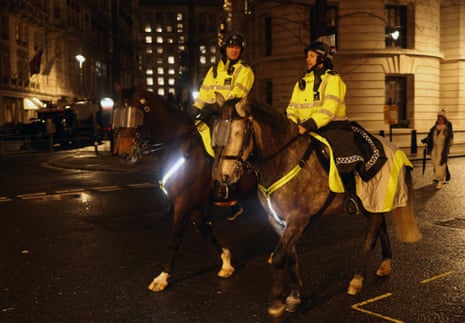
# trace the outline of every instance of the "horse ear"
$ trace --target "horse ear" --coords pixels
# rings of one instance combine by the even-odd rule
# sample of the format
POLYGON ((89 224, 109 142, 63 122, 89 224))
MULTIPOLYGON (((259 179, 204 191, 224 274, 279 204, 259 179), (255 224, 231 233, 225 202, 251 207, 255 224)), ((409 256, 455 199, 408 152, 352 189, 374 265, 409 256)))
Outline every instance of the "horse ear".
POLYGON ((249 102, 248 103, 248 98, 247 96, 243 98, 235 105, 235 107, 236 111, 240 117, 246 117, 247 113, 246 109, 249 102))
POLYGON ((215 92, 216 99, 216 103, 221 107, 224 105, 225 101, 225 99, 221 93, 217 92, 215 92))

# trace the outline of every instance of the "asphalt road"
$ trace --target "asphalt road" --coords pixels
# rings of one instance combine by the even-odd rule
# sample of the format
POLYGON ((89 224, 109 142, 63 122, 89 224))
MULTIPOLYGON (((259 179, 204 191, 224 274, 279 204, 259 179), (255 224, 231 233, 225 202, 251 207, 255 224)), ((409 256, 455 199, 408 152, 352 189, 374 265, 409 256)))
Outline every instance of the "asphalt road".
MULTIPOLYGON (((236 273, 232 278, 224 280, 216 277, 219 261, 211 247, 192 226, 188 227, 177 261, 177 265, 168 289, 160 294, 147 291, 147 285, 160 271, 166 256, 171 219, 163 214, 164 202, 156 184, 156 172, 150 162, 128 169, 107 155, 80 152, 14 156, 0 159, 0 322, 271 322, 266 310, 272 278, 267 258, 277 242, 277 237, 271 230, 261 208, 254 199, 243 201, 245 213, 234 222, 227 221, 228 210, 216 208, 213 223, 218 235, 232 250, 236 273)), ((414 172, 417 221, 424 236, 417 244, 403 244, 396 240, 391 217, 388 221, 394 253, 392 276, 382 280, 371 274, 366 277, 362 293, 354 297, 347 296, 345 292, 352 275, 366 224, 365 219, 342 217, 317 220, 305 234, 299 246, 300 266, 304 283, 302 311, 284 316, 283 322, 464 322, 465 316, 463 292, 465 288, 465 202, 463 184, 465 175, 461 173, 465 159, 453 158, 450 162, 452 181, 437 191, 431 183, 431 165, 427 165, 425 176, 421 174, 421 165, 417 163, 414 172)), ((380 260, 378 247, 369 263, 373 274, 380 260)))

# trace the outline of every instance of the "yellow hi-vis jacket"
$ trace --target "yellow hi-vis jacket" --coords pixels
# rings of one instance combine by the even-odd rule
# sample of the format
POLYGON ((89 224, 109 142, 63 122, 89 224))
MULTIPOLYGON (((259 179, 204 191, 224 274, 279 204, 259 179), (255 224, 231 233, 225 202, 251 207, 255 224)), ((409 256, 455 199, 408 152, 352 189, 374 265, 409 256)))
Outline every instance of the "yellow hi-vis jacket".
POLYGON ((210 67, 200 88, 199 93, 195 101, 194 106, 202 110, 205 104, 213 104, 216 100, 215 92, 221 93, 226 100, 245 97, 250 91, 254 82, 254 74, 252 68, 244 63, 242 60, 237 61, 233 66, 231 70, 232 74, 228 74, 230 60, 226 60, 226 64, 222 60, 215 66, 210 67), (215 68, 216 70, 216 77, 215 74, 215 68))
POLYGON ((345 103, 346 85, 340 76, 327 69, 321 76, 321 82, 318 89, 320 101, 314 101, 314 95, 313 90, 315 78, 313 71, 306 74, 302 80, 297 81, 294 87, 290 101, 286 111, 288 118, 299 125, 311 118, 314 120, 318 129, 327 125, 332 121, 343 120, 347 120, 345 103), (299 88, 299 83, 305 83, 304 89, 299 88))
MULTIPOLYGON (((199 93, 194 104, 196 108, 202 109, 206 103, 211 104, 216 103, 216 97, 215 92, 221 93, 226 100, 245 97, 250 91, 254 82, 254 73, 251 67, 245 64, 242 60, 238 60, 231 69, 232 73, 228 73, 230 61, 228 59, 225 64, 222 60, 215 66, 210 67, 200 88, 199 93), (215 74, 215 68, 216 70, 216 77, 215 74)), ((210 129, 206 124, 200 121, 196 122, 198 132, 201 136, 207 153, 214 158, 214 152, 212 148, 210 129)))

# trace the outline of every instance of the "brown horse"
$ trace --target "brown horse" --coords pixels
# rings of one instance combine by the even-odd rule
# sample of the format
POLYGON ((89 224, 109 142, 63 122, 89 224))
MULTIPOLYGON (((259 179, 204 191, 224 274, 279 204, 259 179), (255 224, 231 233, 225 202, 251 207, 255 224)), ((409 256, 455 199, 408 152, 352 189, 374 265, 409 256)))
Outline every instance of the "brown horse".
MULTIPOLYGON (((222 266, 216 276, 226 278, 231 276, 235 270, 231 263, 231 253, 229 248, 223 246, 216 236, 209 222, 209 207, 212 203, 214 183, 211 175, 213 159, 207 153, 204 148, 199 134, 192 119, 162 97, 140 89, 123 89, 119 95, 119 103, 115 125, 116 129, 115 152, 127 162, 132 163, 136 162, 144 155, 154 151, 159 153, 161 167, 159 173, 160 186, 173 206, 173 224, 169 240, 169 255, 162 272, 148 285, 150 291, 163 291, 168 285, 168 281, 174 268, 175 258, 188 223, 190 219, 204 237, 214 245, 222 261, 222 266)), ((248 177, 242 183, 241 190, 245 192, 256 191, 256 178, 248 177)))
MULTIPOLYGON (((267 212, 271 225, 281 238, 270 258, 274 274, 271 306, 267 309, 271 316, 280 316, 284 310, 295 311, 300 303, 300 292, 302 284, 298 268, 296 244, 302 234, 310 224, 312 218, 322 215, 343 215, 343 194, 332 192, 329 187, 329 175, 328 160, 320 152, 326 148, 310 136, 299 136, 297 125, 289 120, 285 115, 270 107, 265 107, 245 100, 231 100, 224 103, 218 98, 219 105, 223 104, 220 120, 228 127, 218 127, 214 136, 223 139, 218 144, 215 156, 215 167, 214 178, 226 184, 231 184, 238 180, 242 173, 242 163, 252 152, 255 160, 254 166, 259 175, 259 200, 267 212), (289 277, 291 284, 289 291, 285 290, 285 275, 289 277)), ((378 238, 380 239, 383 259, 376 273, 379 277, 391 274, 391 247, 386 227, 385 212, 370 212, 363 210, 368 220, 368 229, 363 247, 361 258, 347 292, 352 295, 359 293, 362 287, 366 261, 378 238)), ((408 201, 403 201, 405 207, 395 207, 394 217, 399 238, 405 242, 415 242, 422 236, 418 231, 413 213, 411 176, 409 167, 401 166, 399 174, 399 185, 404 188, 404 198, 408 193, 408 201)))

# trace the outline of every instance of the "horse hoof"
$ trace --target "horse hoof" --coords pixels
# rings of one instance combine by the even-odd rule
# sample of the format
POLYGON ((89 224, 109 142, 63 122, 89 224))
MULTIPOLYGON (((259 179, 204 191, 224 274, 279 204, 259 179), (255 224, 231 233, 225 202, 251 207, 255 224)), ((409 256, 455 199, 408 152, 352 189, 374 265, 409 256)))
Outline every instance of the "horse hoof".
POLYGON ((363 279, 361 276, 357 275, 351 280, 351 281, 348 288, 347 293, 348 294, 353 296, 359 294, 361 291, 363 283, 363 279))
POLYGON ((223 267, 217 274, 218 277, 223 278, 228 278, 232 276, 235 270, 234 268, 223 269, 223 267))
POLYGON ((390 275, 392 273, 392 269, 390 260, 388 259, 384 260, 383 260, 380 266, 376 272, 376 275, 380 277, 382 277, 390 275))
POLYGON ((289 312, 293 313, 297 311, 299 307, 301 302, 300 298, 297 298, 292 296, 288 296, 286 299, 286 311, 289 312))
POLYGON ((268 314, 273 317, 276 318, 280 317, 284 312, 284 311, 286 308, 285 304, 284 304, 280 301, 277 300, 272 303, 272 304, 268 309, 268 314))
POLYGON ((161 283, 159 283, 154 280, 154 281, 151 282, 148 287, 149 290, 155 292, 159 292, 165 290, 167 286, 167 284, 161 283))
POLYGON ((155 277, 149 285, 148 288, 149 290, 155 292, 159 292, 165 290, 168 285, 168 282, 169 274, 165 272, 161 272, 156 278, 155 277))

